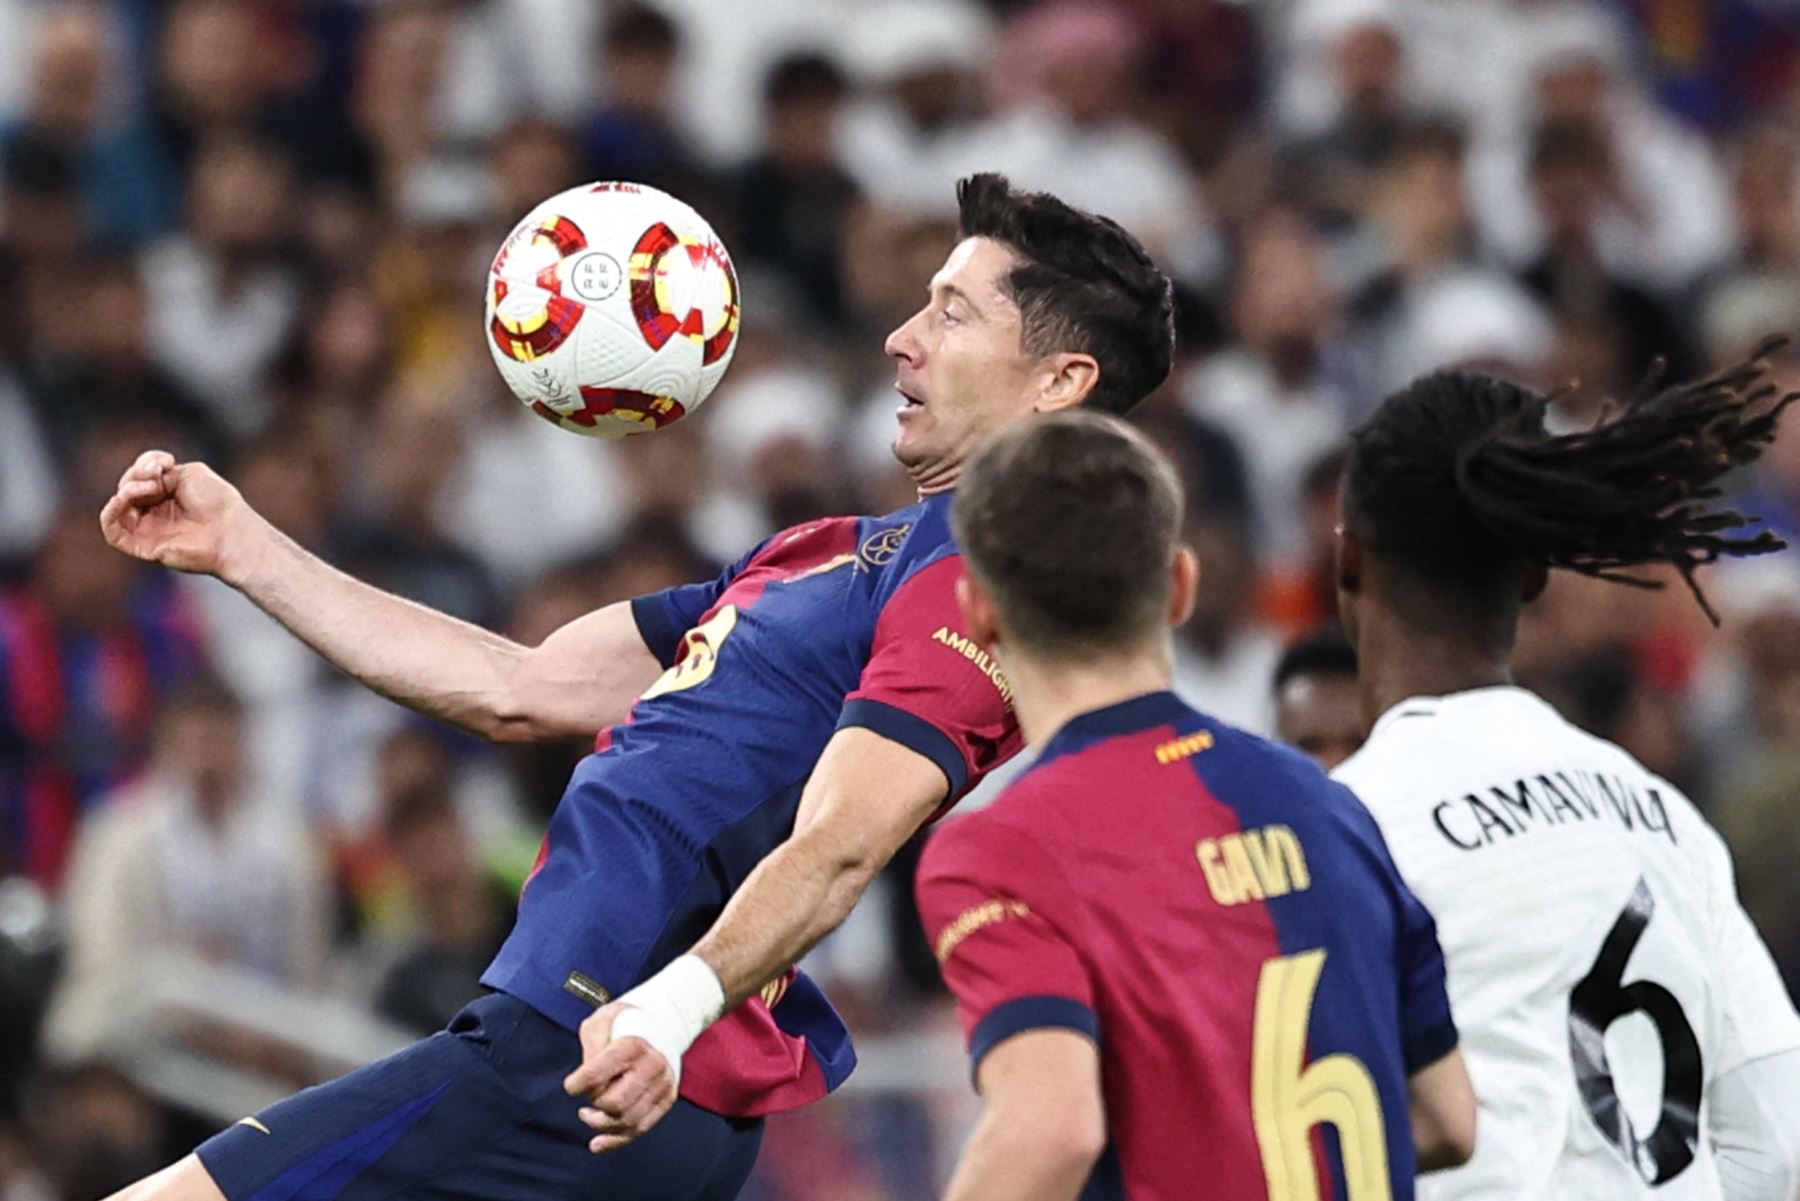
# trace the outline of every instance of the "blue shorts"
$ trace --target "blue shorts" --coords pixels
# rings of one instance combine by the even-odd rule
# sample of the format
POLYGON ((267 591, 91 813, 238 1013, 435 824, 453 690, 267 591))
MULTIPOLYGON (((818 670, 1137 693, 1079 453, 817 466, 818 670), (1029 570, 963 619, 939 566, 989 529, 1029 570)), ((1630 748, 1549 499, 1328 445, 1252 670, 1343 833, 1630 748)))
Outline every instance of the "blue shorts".
POLYGON ((586 1150, 591 1132, 577 1118, 578 1101, 563 1093, 562 1081, 579 1061, 578 1037, 513 997, 497 993, 471 1003, 443 1032, 334 1081, 305 1090, 207 1140, 196 1154, 229 1201, 375 1201, 379 1198, 453 1198, 467 1201, 726 1201, 736 1197, 754 1163, 763 1132, 761 1119, 727 1119, 681 1100, 649 1133, 625 1148, 598 1156, 586 1150))

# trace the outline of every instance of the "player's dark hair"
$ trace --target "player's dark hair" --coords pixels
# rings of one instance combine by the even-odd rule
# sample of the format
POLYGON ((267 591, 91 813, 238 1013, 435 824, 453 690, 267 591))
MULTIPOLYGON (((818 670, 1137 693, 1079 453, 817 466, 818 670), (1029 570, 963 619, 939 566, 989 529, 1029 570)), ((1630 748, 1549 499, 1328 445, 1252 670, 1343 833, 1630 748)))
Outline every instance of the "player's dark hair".
POLYGON ((1343 677, 1355 679, 1358 672, 1358 660, 1354 648, 1340 628, 1334 624, 1322 627, 1289 646, 1279 660, 1273 678, 1273 690, 1279 692, 1290 680, 1301 677, 1343 677))
POLYGON ((1006 277, 1006 288, 1022 315, 1024 350, 1035 355, 1077 351, 1095 357, 1100 376, 1086 404, 1109 412, 1125 413, 1163 382, 1172 366, 1174 303, 1171 284, 1139 242, 1114 221, 1078 210, 1049 194, 1015 191, 1004 176, 985 172, 962 179, 957 186, 961 236, 994 238, 1014 251, 1021 260, 1006 277))
POLYGON ((1639 566, 1667 565, 1679 572, 1710 619, 1718 620, 1695 579, 1695 570, 1724 556, 1767 553, 1786 545, 1772 530, 1733 534, 1754 520, 1717 504, 1726 474, 1757 457, 1776 433, 1779 416, 1797 394, 1781 394, 1762 358, 1781 343, 1766 343, 1745 362, 1692 382, 1654 391, 1655 376, 1586 431, 1552 436, 1544 424, 1549 399, 1532 389, 1484 375, 1451 371, 1429 374, 1391 396, 1352 435, 1343 493, 1345 520, 1373 554, 1446 594, 1490 613, 1518 599, 1505 593, 1525 564, 1542 564, 1645 588, 1662 584, 1626 573, 1639 566))
POLYGON ((1018 424, 995 437, 970 463, 958 485, 953 519, 956 537, 973 574, 992 592, 1008 634, 1032 652, 1050 657, 1088 659, 1131 646, 1165 623, 1171 568, 1183 507, 1180 485, 1171 466, 1141 434, 1106 414, 1076 410, 1018 424))
POLYGON ((672 55, 680 51, 680 30, 671 18, 651 5, 639 3, 627 3, 614 9, 606 21, 602 35, 602 43, 606 51, 613 54, 642 53, 672 55))

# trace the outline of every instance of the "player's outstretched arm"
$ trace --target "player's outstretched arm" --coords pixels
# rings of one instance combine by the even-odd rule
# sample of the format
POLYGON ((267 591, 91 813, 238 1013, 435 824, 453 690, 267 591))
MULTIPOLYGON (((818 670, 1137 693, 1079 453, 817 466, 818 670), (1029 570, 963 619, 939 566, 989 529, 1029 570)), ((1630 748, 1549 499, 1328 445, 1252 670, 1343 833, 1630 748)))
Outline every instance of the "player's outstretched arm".
POLYGON ((1466 1164, 1474 1153, 1477 1121, 1477 1101, 1461 1050, 1457 1049, 1411 1075, 1408 1082, 1412 1126, 1420 1173, 1441 1170, 1466 1164))
POLYGON ((535 649, 377 589, 330 566, 278 531, 246 502, 236 488, 202 463, 178 463, 167 452, 149 451, 125 472, 99 520, 107 542, 127 554, 182 571, 214 575, 238 589, 339 668, 401 704, 495 741, 586 735, 622 719, 633 700, 662 670, 644 643, 628 604, 615 604, 568 624, 535 649))
POLYGON ((648 1130, 674 1102, 681 1056, 710 1023, 782 973, 846 918, 872 879, 943 801, 949 786, 943 771, 924 756, 868 729, 853 727, 838 731, 827 746, 806 786, 793 835, 750 874, 707 934, 690 952, 585 1021, 581 1030, 583 1064, 564 1082, 568 1093, 591 1100, 581 1116, 600 1133, 589 1144, 598 1152, 621 1146, 648 1130))
POLYGON ((1090 1038, 1068 1029, 1032 1029, 1001 1042, 981 1058, 976 1082, 984 1100, 984 1111, 949 1186, 947 1201, 1068 1201, 1079 1196, 1105 1147, 1107 1137, 1098 1048, 1090 1038))

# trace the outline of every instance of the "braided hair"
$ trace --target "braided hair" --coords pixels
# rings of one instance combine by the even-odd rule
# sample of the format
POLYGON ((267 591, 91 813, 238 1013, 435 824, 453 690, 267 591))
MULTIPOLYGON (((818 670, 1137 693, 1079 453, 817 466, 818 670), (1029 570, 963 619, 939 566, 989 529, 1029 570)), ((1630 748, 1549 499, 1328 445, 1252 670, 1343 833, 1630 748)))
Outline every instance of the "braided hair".
POLYGON ((1800 394, 1783 392, 1770 378, 1767 357, 1785 343, 1772 338, 1739 364, 1693 382, 1658 389, 1660 367, 1629 399, 1610 405, 1591 429, 1557 436, 1547 432, 1544 416, 1553 398, 1523 386, 1481 374, 1445 370, 1421 378, 1386 400, 1352 435, 1344 483, 1345 519, 1376 555, 1476 600, 1500 588, 1521 564, 1539 563, 1638 587, 1661 588, 1661 581, 1631 574, 1631 568, 1662 564, 1677 570, 1710 620, 1719 622, 1694 573, 1724 556, 1764 554, 1782 549, 1786 543, 1770 529, 1745 530, 1756 520, 1722 504, 1723 478, 1756 458, 1773 439, 1781 414, 1800 394))

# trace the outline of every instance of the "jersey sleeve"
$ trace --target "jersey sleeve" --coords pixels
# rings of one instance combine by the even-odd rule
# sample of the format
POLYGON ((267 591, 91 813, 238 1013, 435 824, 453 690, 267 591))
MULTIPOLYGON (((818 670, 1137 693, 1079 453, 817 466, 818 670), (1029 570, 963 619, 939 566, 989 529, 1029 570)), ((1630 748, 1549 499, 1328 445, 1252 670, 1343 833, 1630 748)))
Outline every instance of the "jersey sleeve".
POLYGON ((952 555, 928 565, 901 584, 879 614, 869 656, 857 689, 847 697, 837 726, 867 728, 924 755, 941 769, 949 782, 948 797, 957 798, 988 772, 1018 752, 1020 737, 1010 703, 1010 688, 986 651, 964 634, 954 588, 963 571, 960 557, 952 555))
POLYGON ((916 883, 921 918, 944 978, 956 998, 973 1071, 996 1045, 1017 1034, 1040 1028, 1067 1028, 1098 1041, 1100 1032, 1090 969, 1045 899, 1056 895, 1054 870, 1032 841, 978 815, 944 827, 926 845, 916 883))
POLYGON ((1406 1069, 1409 1075, 1432 1065, 1456 1048, 1459 1040, 1446 989, 1446 969, 1433 917, 1412 891, 1395 875, 1399 908, 1399 954, 1402 1042, 1406 1069))
POLYGON ((1372 815, 1366 817, 1368 837, 1372 839, 1388 879, 1395 905, 1396 955, 1403 1053, 1406 1071, 1410 1075, 1432 1065, 1457 1047, 1459 1040, 1447 993, 1446 968, 1433 916, 1405 882, 1372 815))
POLYGON ((678 586, 633 598, 630 603, 633 616, 645 644, 665 668, 674 666, 679 645, 684 635, 700 623, 707 611, 713 607, 732 582, 773 539, 768 539, 760 543, 712 580, 678 586))
POLYGON ((1709 1078, 1724 1075, 1748 1062, 1800 1048, 1800 1021, 1770 953, 1738 898, 1730 855, 1718 833, 1706 827, 1709 890, 1709 950, 1722 1008, 1717 1041, 1708 1056, 1707 1070, 1709 1078))

